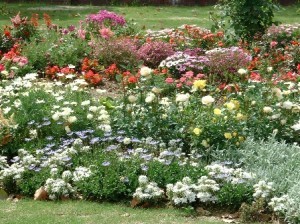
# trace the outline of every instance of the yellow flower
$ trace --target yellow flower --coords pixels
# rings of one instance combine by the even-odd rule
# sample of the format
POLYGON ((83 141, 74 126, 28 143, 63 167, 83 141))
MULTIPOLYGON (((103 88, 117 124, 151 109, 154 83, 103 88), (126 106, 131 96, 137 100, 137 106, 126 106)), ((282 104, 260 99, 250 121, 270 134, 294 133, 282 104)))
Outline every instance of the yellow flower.
POLYGON ((204 140, 200 143, 206 148, 207 148, 211 145, 209 145, 207 140, 204 140))
POLYGON ((231 100, 230 102, 234 104, 235 105, 235 109, 238 110, 240 106, 240 104, 238 100, 231 100))
POLYGON ((235 132, 232 134, 235 138, 237 135, 237 133, 235 132))
POLYGON ((224 137, 227 139, 232 139, 232 134, 230 133, 224 133, 224 137))
POLYGON ((193 133, 198 136, 202 133, 202 130, 199 128, 194 128, 193 133))
POLYGON ((231 102, 227 103, 226 104, 227 109, 231 110, 235 109, 235 104, 231 102))
POLYGON ((238 120, 243 120, 244 119, 244 115, 240 113, 237 113, 236 118, 238 120))
POLYGON ((216 108, 214 110, 214 114, 217 115, 221 115, 222 113, 220 109, 216 108))
POLYGON ((193 84, 194 89, 200 89, 201 90, 205 88, 206 86, 206 80, 196 80, 193 84))
POLYGON ((239 141, 242 142, 246 139, 242 136, 239 136, 239 141))

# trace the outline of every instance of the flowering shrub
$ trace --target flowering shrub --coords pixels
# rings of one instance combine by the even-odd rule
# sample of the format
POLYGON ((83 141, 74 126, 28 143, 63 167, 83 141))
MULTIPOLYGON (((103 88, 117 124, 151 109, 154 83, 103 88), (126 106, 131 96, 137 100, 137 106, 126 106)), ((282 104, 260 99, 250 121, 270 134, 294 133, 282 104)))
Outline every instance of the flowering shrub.
POLYGON ((114 63, 118 65, 119 69, 121 69, 124 71, 136 68, 138 64, 138 61, 137 46, 134 40, 126 38, 120 38, 122 39, 118 39, 103 41, 105 42, 101 41, 99 43, 95 43, 94 55, 98 60, 101 64, 107 67, 114 63))
POLYGON ((172 48, 172 45, 164 42, 158 41, 153 41, 149 42, 148 42, 141 46, 138 51, 139 58, 143 60, 145 65, 150 67, 153 68, 157 67, 160 63, 162 61, 168 57, 174 54, 174 52, 172 48))
POLYGON ((120 26, 124 26, 126 23, 125 18, 121 16, 116 14, 116 13, 105 10, 101 10, 96 14, 91 14, 87 16, 87 21, 90 22, 97 24, 99 27, 104 26, 115 26, 119 25, 120 26))
POLYGON ((208 62, 208 58, 205 56, 191 56, 182 52, 176 52, 175 54, 167 58, 161 62, 159 66, 168 68, 169 72, 176 78, 180 78, 180 75, 185 72, 190 70, 196 73, 200 72, 204 72, 203 71, 205 67, 208 62))
MULTIPOLYGON (((250 55, 246 53, 241 49, 237 47, 232 47, 228 48, 217 48, 207 51, 206 50, 206 55, 208 59, 208 60, 207 64, 209 73, 213 76, 217 76, 216 78, 222 80, 220 81, 225 82, 229 83, 236 79, 235 75, 240 68, 246 68, 250 63, 252 59, 250 55)), ((246 77, 237 77, 237 79, 243 79, 246 77)))
POLYGON ((163 198, 164 192, 164 191, 159 188, 155 182, 149 182, 147 177, 145 176, 139 176, 139 187, 138 187, 133 195, 133 197, 137 199, 141 202, 156 202, 163 198))

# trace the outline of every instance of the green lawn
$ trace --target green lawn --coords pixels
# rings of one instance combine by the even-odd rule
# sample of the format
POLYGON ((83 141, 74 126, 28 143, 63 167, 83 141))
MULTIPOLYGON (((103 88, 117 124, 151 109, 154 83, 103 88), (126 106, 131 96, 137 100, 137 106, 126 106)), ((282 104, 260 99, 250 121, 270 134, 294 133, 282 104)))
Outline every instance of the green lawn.
MULTIPOLYGON (((87 14, 98 12, 101 9, 105 9, 114 11, 125 16, 126 19, 132 19, 137 23, 139 27, 149 29, 157 29, 173 27, 177 27, 183 24, 195 24, 209 29, 212 23, 209 19, 209 12, 214 10, 214 7, 210 6, 206 7, 165 7, 167 6, 159 7, 150 6, 132 7, 118 7, 82 6, 60 6, 40 4, 6 4, 0 3, 0 26, 10 23, 8 19, 20 11, 22 15, 30 16, 33 13, 38 13, 41 17, 43 13, 49 14, 52 18, 54 23, 63 26, 74 24, 77 24, 79 20, 83 20, 87 14)), ((294 23, 300 21, 300 12, 297 13, 297 7, 293 7, 286 7, 282 10, 276 13, 275 19, 283 23, 294 23)))
POLYGON ((122 223, 124 224, 129 223, 144 224, 148 223, 167 224, 183 224, 181 223, 190 224, 220 224, 224 223, 219 219, 211 217, 186 217, 186 213, 182 211, 174 209, 133 209, 124 205, 107 203, 100 203, 81 201, 49 202, 44 202, 29 200, 22 200, 16 203, 4 201, 0 201, 0 224, 17 224, 21 223, 23 224, 70 223, 74 224, 79 223, 92 223, 111 224, 122 223))

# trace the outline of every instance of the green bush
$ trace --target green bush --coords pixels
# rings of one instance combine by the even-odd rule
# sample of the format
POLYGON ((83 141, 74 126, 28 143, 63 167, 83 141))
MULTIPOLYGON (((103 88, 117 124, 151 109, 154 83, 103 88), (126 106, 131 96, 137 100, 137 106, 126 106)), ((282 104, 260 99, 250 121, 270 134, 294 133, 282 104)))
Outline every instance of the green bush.
POLYGON ((78 66, 83 58, 89 55, 91 49, 86 41, 71 35, 62 35, 54 31, 49 31, 44 33, 44 36, 39 39, 32 39, 29 43, 25 43, 24 48, 23 46, 22 54, 28 58, 29 64, 35 72, 36 71, 44 72, 45 68, 49 65, 57 65, 60 67, 66 66, 70 64, 78 66))
POLYGON ((229 18, 228 24, 230 24, 230 27, 234 29, 234 32, 238 37, 249 41, 255 36, 264 34, 267 28, 272 25, 273 21, 275 5, 272 0, 220 0, 220 7, 222 12, 223 18, 229 18))

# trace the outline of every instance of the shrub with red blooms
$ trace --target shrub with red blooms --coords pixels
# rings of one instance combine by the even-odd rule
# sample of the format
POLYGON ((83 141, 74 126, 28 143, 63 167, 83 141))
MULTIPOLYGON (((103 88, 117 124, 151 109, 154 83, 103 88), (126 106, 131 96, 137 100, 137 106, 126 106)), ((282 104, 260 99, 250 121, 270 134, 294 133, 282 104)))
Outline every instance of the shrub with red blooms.
POLYGON ((156 68, 160 63, 162 61, 175 53, 173 49, 171 44, 160 41, 152 41, 154 42, 149 41, 151 42, 146 42, 138 51, 138 55, 141 60, 143 60, 145 65, 152 68, 156 68))

